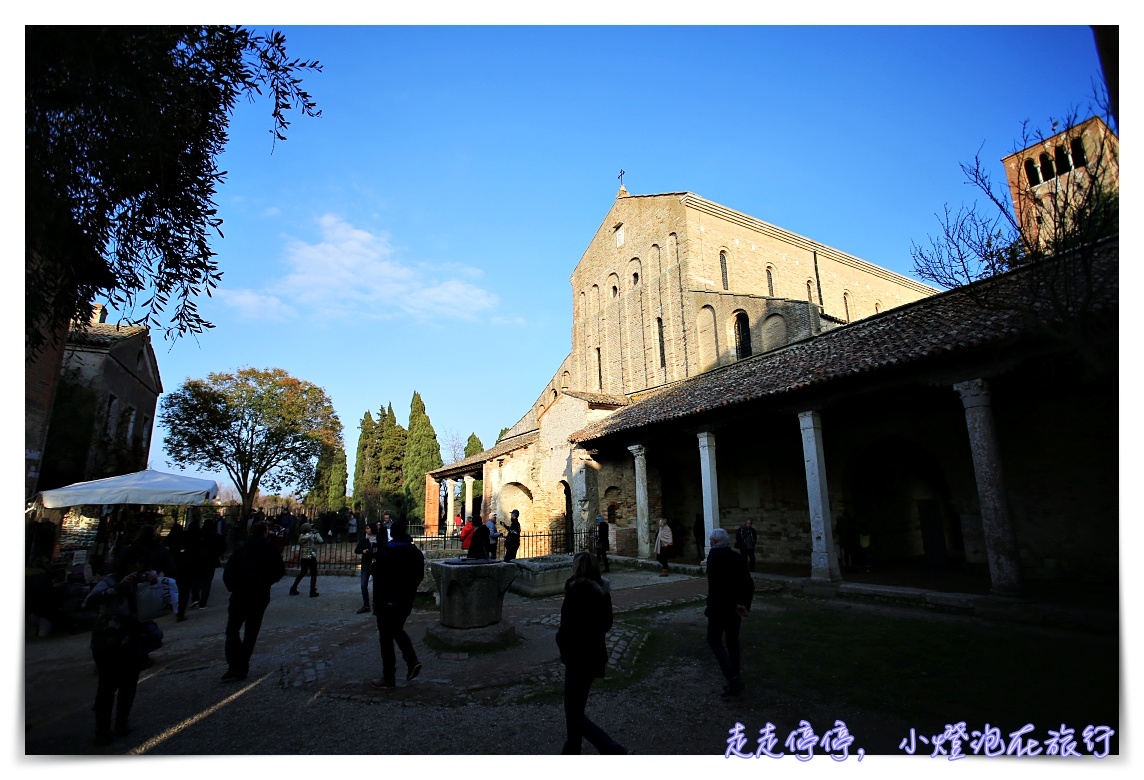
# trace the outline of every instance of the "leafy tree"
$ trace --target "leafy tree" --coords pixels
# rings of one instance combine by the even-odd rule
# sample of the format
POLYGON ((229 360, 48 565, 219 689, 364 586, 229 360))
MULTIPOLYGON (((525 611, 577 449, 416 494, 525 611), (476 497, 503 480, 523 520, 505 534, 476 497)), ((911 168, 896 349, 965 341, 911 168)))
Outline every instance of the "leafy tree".
MULTIPOLYGON (((434 430, 419 392, 415 391, 412 398, 407 442, 403 467, 406 516, 409 522, 424 522, 425 474, 444 465, 441 456, 440 446, 434 430)), ((432 518, 432 523, 436 523, 437 518, 432 518)))
POLYGON ((376 475, 370 473, 369 469, 371 450, 375 433, 375 425, 371 413, 367 410, 361 420, 355 460, 355 470, 353 482, 353 494, 356 502, 367 485, 376 485, 376 475))
POLYGON ((206 380, 188 379, 178 390, 162 398, 159 418, 168 431, 163 445, 174 463, 182 467, 195 466, 211 471, 223 471, 230 476, 242 500, 243 517, 249 512, 259 488, 275 490, 291 484, 304 493, 313 485, 318 460, 324 448, 342 447, 342 425, 322 387, 294 378, 281 369, 244 368, 235 373, 211 373, 206 380))
POLYGON ((311 117, 321 116, 312 97, 301 87, 300 73, 322 71, 318 62, 288 58, 282 33, 257 34, 243 27, 215 26, 80 27, 56 25, 25 27, 25 274, 26 360, 59 337, 59 323, 88 320, 93 299, 104 297, 133 323, 160 326, 160 315, 173 303, 167 335, 197 334, 213 326, 198 313, 195 298, 216 288, 222 275, 208 240, 222 225, 214 201, 216 187, 225 180, 216 160, 225 147, 230 117, 240 96, 253 100, 266 89, 271 103, 272 142, 284 140, 291 108, 311 117))
POLYGON ((396 511, 402 510, 404 502, 404 466, 408 432, 398 424, 391 403, 386 411, 380 433, 379 456, 379 480, 380 498, 382 505, 396 511))

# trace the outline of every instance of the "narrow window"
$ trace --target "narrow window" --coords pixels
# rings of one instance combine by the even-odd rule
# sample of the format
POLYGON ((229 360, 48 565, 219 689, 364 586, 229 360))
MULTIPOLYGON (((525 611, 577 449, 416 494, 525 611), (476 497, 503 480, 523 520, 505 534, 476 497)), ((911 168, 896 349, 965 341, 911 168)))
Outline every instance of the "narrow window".
POLYGON ((766 271, 766 275, 768 292, 768 297, 774 297, 774 287, 772 270, 769 267, 766 271))
POLYGON ((136 414, 136 409, 133 407, 128 407, 126 423, 125 441, 130 445, 134 438, 136 414))
POLYGON ((843 296, 844 310, 845 321, 850 322, 851 318, 850 316, 849 299, 848 293, 844 292, 843 296))
POLYGON ((724 290, 729 290, 729 282, 727 258, 725 252, 721 251, 719 255, 722 279, 722 286, 724 290))
POLYGON ((639 280, 639 276, 638 272, 633 272, 632 277, 632 287, 638 286, 639 280))
POLYGON ((1065 173, 1072 169, 1068 154, 1064 146, 1057 146, 1055 149, 1055 160, 1056 170, 1058 175, 1065 173))
POLYGON ((598 346, 595 351, 596 353, 597 375, 597 389, 602 390, 602 367, 601 350, 598 346))
POLYGON ((1024 162, 1025 171, 1029 186, 1035 186, 1042 183, 1039 170, 1035 162, 1031 159, 1026 159, 1024 162))
POLYGON ((150 416, 144 415, 143 421, 142 440, 142 448, 144 456, 147 456, 149 450, 152 424, 150 416))
POLYGON ((751 356, 752 352, 749 322, 748 315, 744 312, 738 312, 735 316, 736 358, 741 359, 751 356))
POLYGON ((613 285, 611 289, 611 293, 613 298, 617 297, 618 293, 618 287, 614 285, 613 285))
POLYGON ((664 331, 662 318, 657 318, 658 343, 659 347, 659 364, 661 368, 665 368, 666 366, 664 331))
POLYGON ((880 313, 881 310, 881 306, 879 302, 875 302, 874 306, 875 310, 875 314, 880 313))
POLYGON ((1043 181, 1047 181, 1055 177, 1055 173, 1052 159, 1048 153, 1043 153, 1039 156, 1040 168, 1043 181))
POLYGON ((623 246, 625 238, 624 233, 624 227, 622 223, 619 223, 614 226, 615 246, 618 248, 623 246))
POLYGON ((108 407, 106 425, 107 437, 114 438, 117 427, 117 420, 119 411, 118 406, 118 398, 113 394, 109 394, 108 399, 108 407))
POLYGON ((1075 168, 1083 167, 1087 165, 1087 160, 1082 137, 1076 137, 1071 140, 1070 145, 1072 156, 1072 163, 1075 168))
POLYGON ((813 288, 812 281, 808 279, 806 286, 808 301, 813 304, 814 302, 813 288))

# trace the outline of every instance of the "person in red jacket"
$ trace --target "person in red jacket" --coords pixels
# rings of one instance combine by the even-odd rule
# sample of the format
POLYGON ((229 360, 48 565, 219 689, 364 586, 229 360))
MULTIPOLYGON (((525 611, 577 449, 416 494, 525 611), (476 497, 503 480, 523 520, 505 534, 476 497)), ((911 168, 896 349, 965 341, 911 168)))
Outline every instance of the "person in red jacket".
POLYGON ((460 531, 461 548, 466 551, 469 550, 471 543, 473 534, 477 526, 472 522, 473 518, 469 517, 470 521, 463 526, 460 531))

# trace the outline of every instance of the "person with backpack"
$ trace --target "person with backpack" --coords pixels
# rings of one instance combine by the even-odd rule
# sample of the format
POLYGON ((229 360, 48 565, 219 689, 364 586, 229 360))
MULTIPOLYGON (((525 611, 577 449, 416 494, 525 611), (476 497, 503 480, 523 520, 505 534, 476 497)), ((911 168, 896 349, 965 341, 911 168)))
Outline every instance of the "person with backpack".
POLYGON ((313 530, 309 523, 303 523, 300 529, 301 533, 299 539, 300 571, 289 591, 289 595, 294 596, 300 595, 297 587, 308 572, 310 576, 310 597, 319 597, 316 587, 317 573, 317 557, 316 546, 325 542, 320 532, 313 530))

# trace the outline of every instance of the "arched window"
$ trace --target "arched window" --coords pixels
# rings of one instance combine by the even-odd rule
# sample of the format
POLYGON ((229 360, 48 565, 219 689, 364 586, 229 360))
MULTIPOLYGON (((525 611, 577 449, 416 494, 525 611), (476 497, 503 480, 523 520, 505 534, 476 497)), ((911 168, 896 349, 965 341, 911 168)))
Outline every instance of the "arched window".
POLYGON ((1052 159, 1048 153, 1042 153, 1039 157, 1041 175, 1043 181, 1047 181, 1055 177, 1055 173, 1052 159))
POLYGON ((851 318, 850 313, 849 298, 849 294, 845 291, 843 295, 844 311, 844 317, 846 322, 850 322, 851 318))
POLYGON ((562 389, 567 390, 569 386, 570 374, 568 371, 564 371, 562 375, 562 389))
POLYGON ((1068 154, 1064 146, 1057 146, 1055 149, 1055 161, 1056 171, 1058 175, 1065 173, 1072 169, 1068 154))
POLYGON ((632 287, 638 286, 639 280, 639 272, 633 272, 632 277, 632 287))
POLYGON ((875 312, 876 314, 881 312, 881 306, 880 302, 875 302, 874 306, 875 312))
POLYGON ((815 301, 813 291, 813 284, 811 279, 806 282, 807 297, 809 302, 813 304, 815 301))
POLYGON ((774 283, 772 269, 768 267, 766 270, 766 276, 768 292, 768 297, 774 297, 774 283))
POLYGON ((729 282, 728 263, 725 251, 720 251, 719 256, 722 280, 722 286, 724 290, 729 290, 729 282))
POLYGON ((597 389, 602 391, 602 365, 601 350, 598 346, 595 350, 597 374, 597 389))
POLYGON ((1076 137, 1071 140, 1070 145, 1073 167, 1078 168, 1083 167, 1087 165, 1087 159, 1083 142, 1082 137, 1076 137))
POLYGON ((557 391, 554 388, 551 393, 551 399, 553 402, 557 399, 558 395, 557 391))
POLYGON ((658 343, 659 349, 659 364, 661 368, 665 368, 666 366, 665 344, 663 322, 662 318, 657 318, 658 343))
POLYGON ((1035 162, 1031 159, 1026 159, 1024 162, 1025 171, 1029 186, 1035 186, 1042 183, 1040 172, 1035 162))
POLYGON ((741 359, 749 357, 752 353, 750 329, 748 315, 741 311, 736 313, 735 318, 735 330, 736 358, 741 359))

